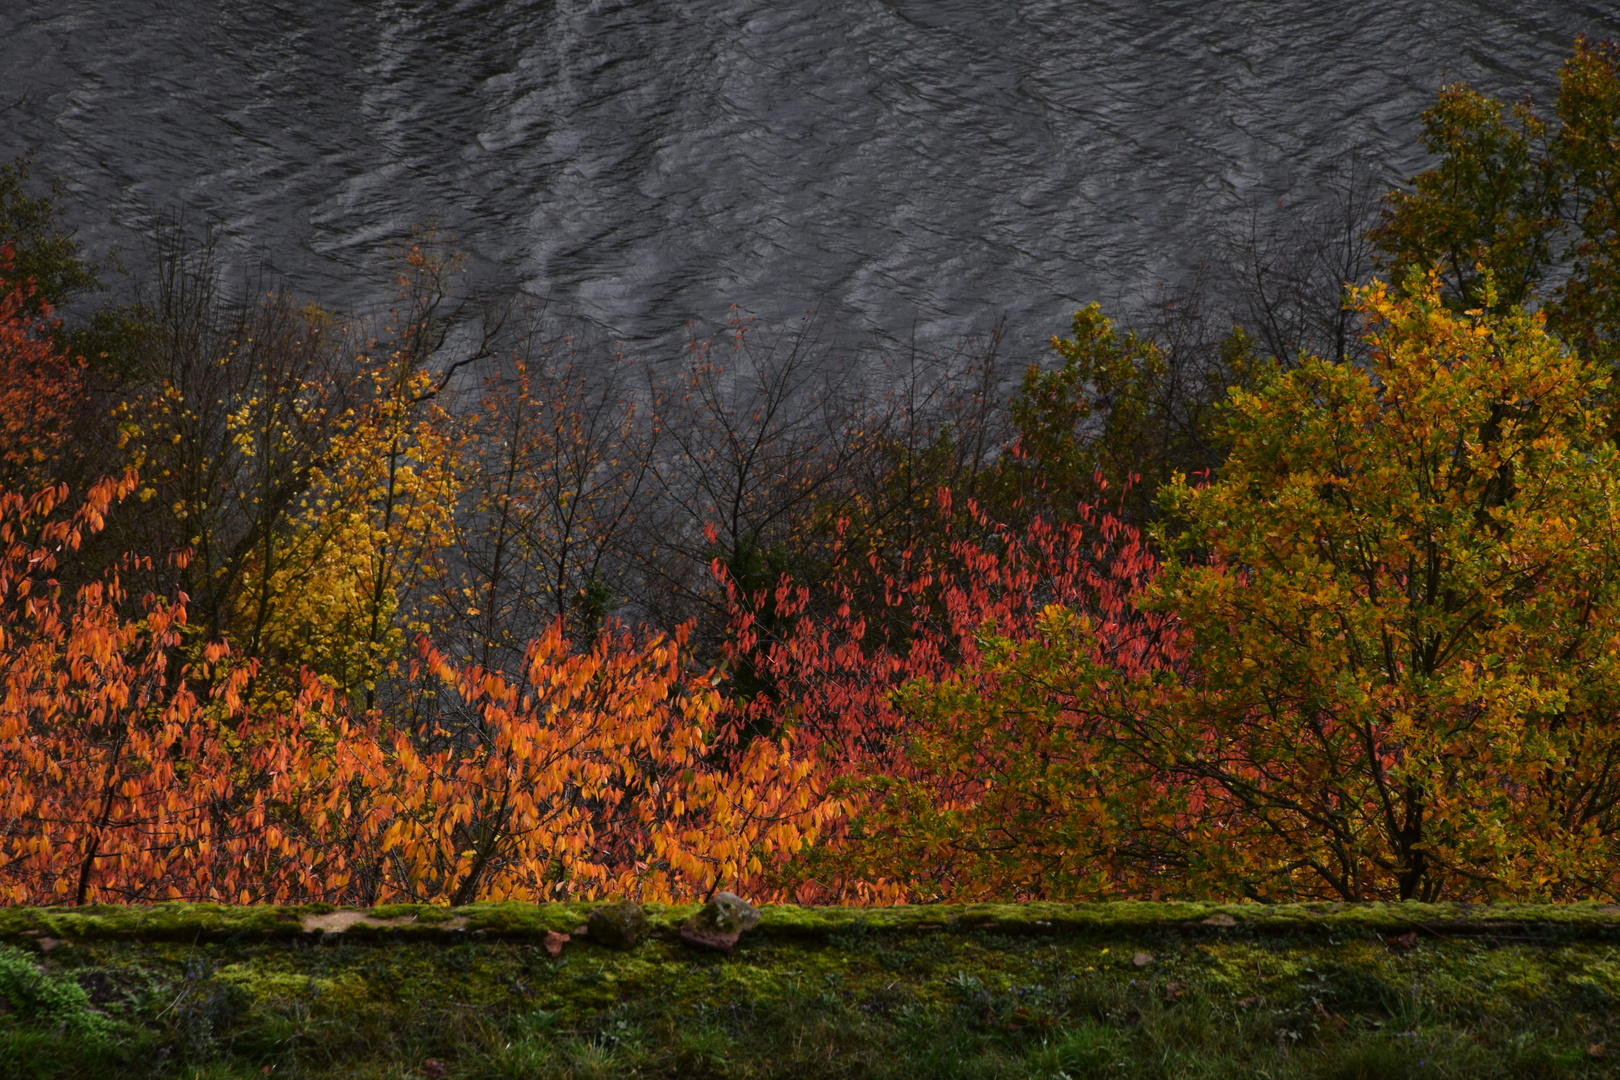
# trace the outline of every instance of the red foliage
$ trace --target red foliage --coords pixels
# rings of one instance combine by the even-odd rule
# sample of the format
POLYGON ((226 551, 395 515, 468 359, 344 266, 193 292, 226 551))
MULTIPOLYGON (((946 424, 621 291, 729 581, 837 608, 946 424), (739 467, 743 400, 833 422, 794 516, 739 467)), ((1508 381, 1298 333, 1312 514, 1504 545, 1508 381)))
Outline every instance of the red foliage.
MULTIPOLYGON (((980 635, 987 629, 1014 640, 1029 638, 1048 604, 1084 611, 1095 625, 1095 661, 1126 678, 1177 665, 1185 655, 1180 629, 1166 616, 1139 611, 1133 600, 1157 571, 1157 562, 1138 531, 1095 507, 1081 506, 1074 522, 1053 523, 1037 517, 1023 532, 995 526, 986 542, 950 536, 967 523, 981 536, 990 524, 976 505, 954 517, 950 492, 940 490, 946 540, 938 549, 903 550, 895 569, 887 569, 878 552, 840 552, 830 587, 836 602, 830 615, 809 614, 813 593, 808 585, 783 577, 774 588, 744 595, 727 580, 733 615, 732 656, 763 675, 767 689, 732 708, 728 736, 732 745, 745 744, 748 732, 771 731, 792 737, 801 755, 821 761, 842 812, 823 835, 818 867, 837 867, 837 848, 851 824, 869 805, 852 793, 873 777, 908 778, 914 772, 908 752, 912 722, 897 707, 894 694, 908 682, 956 677, 970 681, 994 678, 981 667, 980 635), (786 632, 768 636, 761 627, 785 625, 786 632)), ((803 899, 896 900, 909 898, 895 884, 856 876, 811 882, 788 867, 779 883, 803 899)), ((967 760, 938 783, 937 798, 940 806, 971 801, 984 773, 967 760)))
POLYGON ((34 312, 35 287, 31 281, 12 280, 13 253, 9 245, 0 246, 0 485, 42 487, 55 476, 55 464, 64 446, 72 413, 84 395, 82 363, 63 355, 52 337, 56 326, 48 303, 41 305, 38 316, 34 312))

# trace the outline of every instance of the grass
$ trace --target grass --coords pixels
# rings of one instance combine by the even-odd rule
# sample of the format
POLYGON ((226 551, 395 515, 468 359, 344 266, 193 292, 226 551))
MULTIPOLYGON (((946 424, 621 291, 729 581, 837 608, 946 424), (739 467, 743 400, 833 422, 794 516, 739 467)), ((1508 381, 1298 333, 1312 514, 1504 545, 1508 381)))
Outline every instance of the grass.
POLYGON ((1234 926, 1208 925, 1183 906, 776 911, 729 956, 693 952, 667 934, 681 910, 653 913, 660 934, 623 953, 575 941, 553 959, 536 936, 580 917, 580 908, 506 906, 433 913, 435 922, 354 928, 342 934, 301 932, 302 911, 183 908, 0 912, 0 1061, 0 1077, 91 1077, 532 1078, 638 1077, 1219 1078, 1579 1077, 1620 1075, 1620 924, 1609 911, 1571 908, 1478 912, 1402 908, 1232 909, 1234 926), (39 930, 71 928, 67 943, 41 952, 39 930))

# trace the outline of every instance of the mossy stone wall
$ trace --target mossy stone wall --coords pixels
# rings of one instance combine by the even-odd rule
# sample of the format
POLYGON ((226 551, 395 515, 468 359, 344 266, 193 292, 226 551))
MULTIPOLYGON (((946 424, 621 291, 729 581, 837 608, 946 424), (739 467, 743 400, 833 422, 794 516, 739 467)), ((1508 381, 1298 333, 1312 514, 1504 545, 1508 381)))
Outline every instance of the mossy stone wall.
POLYGON ((552 957, 546 933, 573 933, 587 922, 590 906, 499 904, 454 909, 396 906, 349 913, 323 906, 240 908, 204 905, 0 910, 0 1076, 731 1076, 1202 1076, 1608 1076, 1620 1060, 1620 909, 1602 905, 1465 907, 1441 905, 1287 906, 1118 903, 1097 905, 989 905, 876 909, 769 907, 730 957, 681 945, 675 930, 695 907, 649 908, 650 935, 629 951, 611 950, 574 937, 552 957))

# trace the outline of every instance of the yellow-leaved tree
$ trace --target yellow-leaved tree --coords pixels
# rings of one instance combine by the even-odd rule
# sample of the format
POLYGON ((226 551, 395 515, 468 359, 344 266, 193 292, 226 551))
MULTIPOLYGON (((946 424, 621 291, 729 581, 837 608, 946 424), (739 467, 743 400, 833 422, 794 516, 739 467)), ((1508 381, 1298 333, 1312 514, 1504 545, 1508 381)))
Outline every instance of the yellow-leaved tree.
POLYGON ((1211 892, 1236 890, 1259 897, 1564 899, 1616 891, 1620 791, 1620 455, 1603 433, 1607 373, 1545 333, 1542 317, 1514 307, 1500 314, 1487 272, 1479 311, 1448 311, 1434 279, 1413 278, 1403 293, 1378 285, 1355 295, 1372 328, 1368 367, 1314 361, 1231 398, 1227 419, 1233 448, 1218 481, 1201 487, 1178 478, 1162 496, 1178 526, 1165 534, 1170 555, 1152 596, 1190 632, 1192 668, 1183 691, 1145 710, 1140 732, 1158 769, 1201 802, 1176 828, 1191 877, 1211 892))
MULTIPOLYGON (((399 672, 406 639, 429 629, 412 604, 438 569, 458 497, 456 424, 438 401, 446 377, 434 367, 428 319, 415 310, 402 315, 396 336, 355 359, 356 375, 346 395, 349 406, 333 419, 323 451, 308 467, 308 483, 290 527, 265 540, 263 558, 250 559, 244 569, 237 624, 251 629, 251 648, 286 672, 309 668, 363 711, 377 705, 379 680, 399 672)), ((407 301, 433 295, 439 267, 418 249, 411 252, 401 285, 407 301)), ((284 692, 292 693, 297 680, 282 679, 284 692)))
POLYGON ((948 883, 952 895, 1003 895, 1020 887, 1074 899, 1123 892, 1264 899, 1567 899, 1620 892, 1620 453, 1604 435, 1607 374, 1545 332, 1541 317, 1515 307, 1496 314, 1486 275, 1485 308, 1459 314, 1442 302, 1436 281, 1419 277, 1402 293, 1377 284, 1354 297, 1372 330, 1367 366, 1312 360, 1231 391, 1224 418, 1232 452, 1216 480, 1198 484, 1178 476, 1162 493, 1164 559, 1127 605, 1157 620, 1138 648, 1116 648, 1128 612, 1051 606, 1030 627, 983 626, 978 661, 908 686, 894 701, 912 721, 909 759, 921 778, 889 798, 871 826, 905 842, 884 871, 948 883))

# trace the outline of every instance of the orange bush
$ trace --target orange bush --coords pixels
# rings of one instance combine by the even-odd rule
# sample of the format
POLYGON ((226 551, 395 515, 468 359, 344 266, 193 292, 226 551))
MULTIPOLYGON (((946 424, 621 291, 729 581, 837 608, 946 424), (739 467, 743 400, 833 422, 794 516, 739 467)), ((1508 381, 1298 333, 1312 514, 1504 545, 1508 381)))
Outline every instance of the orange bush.
POLYGON ((119 615, 125 598, 116 572, 65 600, 51 575, 60 551, 74 548, 135 485, 134 475, 98 484, 74 510, 61 486, 32 497, 0 492, 0 766, 0 900, 10 903, 129 901, 181 898, 242 902, 521 899, 614 895, 670 900, 706 893, 717 883, 738 885, 813 839, 826 811, 811 769, 786 743, 762 740, 723 772, 709 763, 718 698, 712 679, 685 671, 682 639, 603 634, 588 652, 574 652, 557 626, 530 646, 524 679, 515 683, 475 668, 456 669, 429 648, 425 671, 445 693, 445 712, 415 729, 385 726, 379 714, 346 712, 328 686, 307 674, 293 703, 275 713, 253 710, 244 691, 256 668, 215 643, 190 667, 177 660, 186 602, 147 597, 137 619, 119 615))

